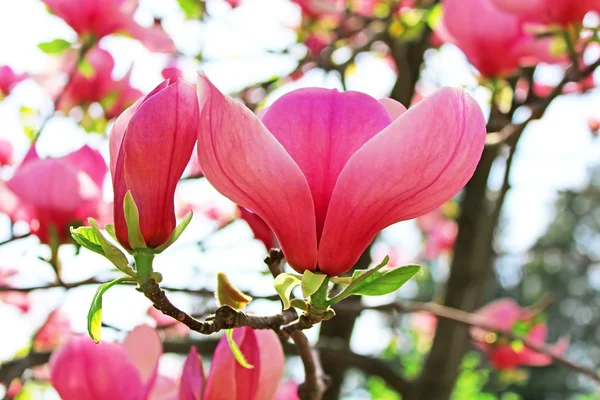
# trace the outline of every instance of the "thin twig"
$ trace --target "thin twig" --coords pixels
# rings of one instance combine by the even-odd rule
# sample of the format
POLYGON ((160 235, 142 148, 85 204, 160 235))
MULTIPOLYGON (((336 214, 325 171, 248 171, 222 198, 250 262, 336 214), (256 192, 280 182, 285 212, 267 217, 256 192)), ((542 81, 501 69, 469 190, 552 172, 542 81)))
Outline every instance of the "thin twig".
POLYGON ((22 239, 26 238, 32 235, 30 234, 32 233, 28 233, 23 235, 17 236, 13 236, 10 238, 4 241, 0 242, 0 246, 22 239))
POLYGON ((298 387, 298 394, 301 400, 321 400, 327 388, 327 385, 323 378, 323 373, 319 356, 315 350, 313 350, 305 334, 300 331, 291 332, 291 337, 296 347, 304 366, 305 374, 305 381, 298 387))

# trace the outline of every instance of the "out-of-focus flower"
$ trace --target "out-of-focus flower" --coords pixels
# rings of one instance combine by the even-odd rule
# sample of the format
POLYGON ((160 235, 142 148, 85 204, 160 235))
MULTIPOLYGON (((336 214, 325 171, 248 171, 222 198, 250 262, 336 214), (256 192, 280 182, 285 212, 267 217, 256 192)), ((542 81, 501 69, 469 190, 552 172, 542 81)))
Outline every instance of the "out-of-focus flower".
MULTIPOLYGON (((495 301, 478 310, 476 314, 485 319, 486 323, 500 331, 515 331, 536 345, 543 345, 547 337, 547 324, 541 320, 529 309, 520 307, 513 299, 504 298, 495 301)), ((519 366, 542 366, 550 364, 553 360, 550 356, 536 352, 517 341, 512 341, 480 328, 473 327, 470 331, 474 346, 486 354, 490 362, 495 368, 500 370, 517 368, 519 366)), ((568 338, 561 338, 552 348, 555 354, 560 355, 568 348, 568 338)))
POLYGON ((174 83, 179 79, 183 79, 183 72, 178 67, 173 64, 173 65, 170 64, 161 71, 162 78, 163 77, 166 81, 167 79, 171 82, 174 83))
MULTIPOLYGON (((102 106, 107 119, 114 118, 131 105, 141 96, 142 92, 130 86, 130 71, 121 80, 113 80, 112 75, 115 63, 110 53, 98 47, 95 47, 88 52, 85 59, 89 65, 90 71, 83 71, 80 67, 72 78, 65 90, 58 105, 59 109, 66 112, 78 105, 85 106, 98 101, 102 106)), ((64 68, 69 71, 75 61, 70 53, 64 68)))
POLYGON ((87 146, 84 146, 78 150, 62 157, 41 159, 33 147, 17 169, 12 178, 5 183, 0 181, 0 210, 10 216, 13 221, 23 221, 29 223, 31 232, 39 238, 42 243, 50 243, 54 231, 60 243, 70 242, 69 227, 73 224, 81 224, 89 217, 100 218, 102 208, 102 184, 107 171, 107 167, 103 158, 99 152, 87 146))
POLYGON ((0 166, 10 165, 14 162, 13 155, 13 146, 11 142, 7 140, 1 139, 0 140, 0 166))
POLYGON ((525 20, 501 10, 494 5, 493 0, 464 1, 460 0, 443 0, 444 10, 442 23, 438 30, 438 34, 446 40, 458 46, 465 54, 472 65, 484 76, 491 77, 509 75, 515 72, 520 66, 534 64, 541 61, 552 62, 558 60, 551 52, 551 38, 536 39, 533 34, 528 32, 525 26, 525 20))
POLYGON ((35 351, 44 352, 52 351, 61 344, 66 342, 71 337, 73 333, 70 321, 61 309, 57 309, 52 312, 43 326, 38 332, 33 341, 33 348, 35 351))
POLYGON ((135 22, 133 17, 138 5, 138 0, 43 0, 51 12, 61 18, 82 37, 91 36, 97 40, 114 33, 122 33, 139 40, 151 51, 174 53, 176 49, 173 42, 158 23, 149 27, 142 26, 135 22))
POLYGON ((567 26, 571 24, 580 24, 587 13, 591 11, 600 12, 600 0, 530 0, 526 1, 516 0, 493 0, 494 4, 499 8, 516 16, 536 22, 551 24, 558 24, 563 26, 567 26))
POLYGON ((334 16, 338 15, 344 12, 346 8, 346 0, 292 0, 299 5, 303 13, 309 17, 334 16))
POLYGON ((589 118, 588 121, 588 126, 593 135, 598 135, 598 134, 600 130, 600 119, 596 118, 589 118))
POLYGON ((147 246, 151 248, 157 247, 166 242, 175 227, 174 194, 176 186, 191 156, 196 140, 199 110, 194 87, 179 80, 170 86, 166 80, 145 97, 140 99, 117 118, 110 135, 110 150, 111 170, 115 195, 114 208, 115 231, 119 241, 125 248, 130 248, 128 233, 124 212, 123 203, 126 194, 129 190, 138 208, 141 233, 147 246))
POLYGON ((437 317, 431 313, 425 312, 412 313, 410 317, 410 327, 417 335, 417 348, 422 352, 426 352, 430 347, 434 338, 437 325, 437 317))
POLYGON ((160 311, 153 307, 149 307, 147 314, 155 321, 157 327, 165 330, 168 336, 187 336, 191 330, 187 326, 182 323, 171 317, 167 316, 160 311))
MULTIPOLYGON (((0 302, 10 305, 14 306, 22 312, 28 312, 30 308, 30 301, 28 293, 24 292, 12 291, 0 292, 0 302)), ((0 268, 0 286, 10 286, 10 278, 18 273, 18 271, 13 269, 5 268, 0 268)))
POLYGON ((6 66, 0 66, 0 99, 5 96, 8 95, 15 85, 28 77, 28 74, 24 73, 16 74, 11 67, 4 65, 6 66))
POLYGON ((436 209, 429 213, 417 218, 417 224, 424 234, 426 242, 425 250, 423 254, 424 258, 429 260, 437 258, 442 253, 451 250, 454 245, 458 231, 458 227, 455 221, 445 217, 440 209, 436 209))
POLYGON ((301 400, 297 394, 299 385, 295 382, 291 381, 286 381, 281 384, 273 400, 301 400))
POLYGON ((50 364, 51 383, 63 400, 102 399, 139 400, 176 399, 177 387, 175 383, 159 376, 157 372, 159 359, 162 354, 162 346, 159 338, 154 329, 144 325, 135 328, 121 345, 108 342, 96 343, 88 337, 76 337, 52 354, 50 364))
POLYGON ((482 111, 474 100, 462 90, 445 88, 425 99, 408 111, 399 103, 389 99, 376 100, 362 93, 310 88, 296 90, 283 96, 271 105, 260 119, 238 102, 222 95, 203 74, 198 80, 198 97, 202 108, 198 139, 198 158, 208 181, 225 196, 259 215, 274 232, 290 265, 298 272, 318 270, 332 276, 344 273, 352 267, 367 246, 382 229, 394 223, 422 215, 438 207, 457 193, 470 178, 480 158, 485 138, 485 124, 482 111), (279 188, 277 196, 266 195, 275 187, 279 188))
POLYGON ((220 340, 212 359, 210 371, 207 379, 204 395, 204 400, 226 399, 231 400, 266 400, 273 399, 281 382, 285 360, 281 344, 276 334, 270 330, 254 330, 248 327, 234 329, 233 338, 247 361, 253 368, 244 368, 235 358, 225 337, 220 340))

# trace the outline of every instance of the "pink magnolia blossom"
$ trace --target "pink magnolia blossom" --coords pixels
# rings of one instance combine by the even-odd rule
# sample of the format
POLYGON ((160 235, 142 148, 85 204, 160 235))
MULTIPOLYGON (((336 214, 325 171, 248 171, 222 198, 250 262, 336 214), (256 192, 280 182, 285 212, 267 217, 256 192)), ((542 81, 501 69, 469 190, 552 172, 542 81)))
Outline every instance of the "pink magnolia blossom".
POLYGON ((550 50, 550 39, 536 39, 532 33, 528 33, 525 27, 525 19, 515 16, 497 8, 491 0, 466 1, 462 0, 443 0, 444 9, 442 25, 438 32, 443 37, 460 48, 465 54, 472 65, 484 76, 491 77, 509 75, 513 73, 522 65, 532 64, 542 61, 551 62, 556 61, 550 50))
MULTIPOLYGON (((79 104, 85 106, 98 101, 103 107, 107 119, 114 118, 131 105, 141 96, 142 92, 130 86, 130 71, 121 80, 113 80, 112 75, 115 63, 110 53, 98 47, 93 47, 86 56, 86 60, 91 67, 91 71, 77 71, 66 88, 58 107, 62 111, 68 111, 79 104)), ((69 58, 65 65, 65 70, 70 70, 75 60, 69 58)))
POLYGON ((269 250, 272 248, 277 247, 277 240, 273 232, 265 222, 257 215, 248 210, 243 207, 239 207, 239 210, 241 218, 246 221, 253 233, 255 238, 263 243, 266 249, 269 250))
POLYGON ((199 109, 194 88, 183 81, 179 80, 170 86, 166 80, 145 97, 140 99, 117 118, 110 135, 110 157, 115 197, 114 206, 114 215, 116 235, 121 244, 129 249, 129 242, 122 201, 129 190, 138 207, 141 232, 148 247, 156 247, 166 242, 176 225, 174 206, 174 195, 176 186, 191 156, 196 140, 199 109))
POLYGON ((210 371, 206 383, 203 400, 268 400, 273 399, 282 379, 285 359, 280 341, 276 334, 270 330, 254 330, 248 327, 234 329, 233 337, 247 361, 254 367, 250 369, 242 367, 234 357, 225 337, 220 340, 212 359, 210 371))
POLYGON ((41 159, 33 147, 19 166, 12 178, 5 183, 0 181, 0 210, 10 216, 13 221, 23 221, 29 223, 32 233, 38 237, 42 243, 50 243, 51 234, 54 229, 61 244, 70 241, 69 226, 75 222, 81 223, 89 217, 100 218, 102 207, 102 184, 107 171, 107 167, 103 158, 99 152, 87 146, 84 146, 78 150, 62 157, 41 159))
POLYGON ((178 67, 173 64, 169 64, 168 66, 164 68, 161 72, 162 77, 166 80, 167 79, 171 82, 175 82, 179 79, 183 79, 183 72, 178 67))
POLYGON ((24 73, 16 74, 11 67, 4 65, 6 66, 0 66, 0 98, 9 94, 13 87, 18 83, 22 81, 28 77, 28 74, 24 73))
POLYGON ((50 10, 52 12, 62 19, 81 36, 91 35, 97 40, 114 33, 123 33, 139 40, 151 51, 174 53, 176 49, 173 42, 158 24, 148 27, 142 26, 135 22, 133 16, 138 4, 138 0, 43 0, 50 10))
POLYGON ((462 90, 446 88, 425 99, 408 111, 399 103, 389 99, 378 101, 363 93, 310 88, 296 90, 278 99, 264 114, 261 120, 241 104, 221 94, 204 75, 198 79, 198 97, 202 109, 198 139, 198 158, 208 181, 220 192, 241 206, 253 211, 269 225, 275 234, 290 265, 298 272, 318 270, 334 277, 350 269, 367 246, 382 229, 394 223, 422 215, 438 207, 457 193, 470 178, 480 158, 485 138, 485 124, 482 112, 476 102, 462 90))
POLYGON ((175 384, 157 374, 158 361, 162 353, 162 346, 159 338, 154 329, 144 325, 135 328, 127 337, 122 345, 108 342, 95 343, 92 339, 84 336, 75 337, 52 355, 50 361, 50 381, 63 400, 83 400, 106 399, 133 400, 163 400, 176 398, 177 388, 175 384))
MULTIPOLYGON (((0 292, 0 302, 10 305, 14 306, 24 313, 29 311, 30 307, 30 303, 29 294, 25 292, 10 291, 0 292)), ((10 286, 10 278, 18 274, 17 270, 6 268, 0 268, 0 286, 10 286)))
POLYGON ((11 142, 7 140, 1 139, 0 140, 0 166, 10 165, 12 164, 14 159, 13 156, 13 146, 11 142))
POLYGON ((600 11, 600 0, 530 0, 526 1, 516 0, 493 0, 494 4, 499 8, 522 18, 529 19, 533 21, 551 24, 558 24, 563 26, 567 26, 571 24, 580 24, 587 13, 591 11, 600 11))
MULTIPOLYGON (((493 340, 489 340, 489 333, 480 328, 474 327, 470 330, 474 346, 486 354, 491 364, 498 369, 513 369, 519 366, 542 366, 550 364, 553 360, 547 355, 539 353, 522 345, 516 346, 506 339, 492 335, 493 340)), ((534 344, 541 345, 545 343, 547 336, 547 326, 545 322, 536 322, 534 314, 529 309, 520 307, 513 299, 503 298, 490 303, 476 312, 480 317, 484 318, 486 322, 500 331, 511 331, 517 323, 525 324, 529 328, 526 338, 534 344)), ((560 356, 568 346, 568 338, 561 338, 552 348, 554 353, 560 356)))
POLYGON ((187 326, 182 323, 171 317, 167 316, 160 311, 153 307, 149 307, 147 314, 155 321, 157 328, 161 328, 166 330, 168 336, 187 336, 191 330, 187 326))
POLYGON ((41 352, 54 350, 56 347, 65 342, 71 337, 73 333, 70 321, 61 309, 57 309, 50 314, 45 323, 37 333, 33 341, 33 348, 37 351, 41 352))
POLYGON ((426 240, 425 250, 423 256, 426 259, 435 259, 442 253, 451 250, 454 245, 458 231, 456 222, 445 217, 440 209, 435 210, 418 218, 417 219, 417 225, 424 233, 426 240))

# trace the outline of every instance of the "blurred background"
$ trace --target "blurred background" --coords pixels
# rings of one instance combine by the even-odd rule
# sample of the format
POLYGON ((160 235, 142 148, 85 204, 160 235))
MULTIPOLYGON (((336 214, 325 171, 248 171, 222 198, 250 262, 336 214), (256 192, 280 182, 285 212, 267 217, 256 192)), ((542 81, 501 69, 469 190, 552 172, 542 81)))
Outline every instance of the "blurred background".
MULTIPOLYGON (((511 65, 490 69, 482 57, 508 61, 510 50, 482 42, 475 46, 468 39, 493 35, 479 24, 493 26, 498 17, 488 16, 489 10, 470 11, 466 1, 352 1, 348 2, 265 0, 140 0, 133 17, 139 26, 151 27, 173 41, 172 49, 124 32, 107 35, 81 59, 88 38, 40 0, 0 1, 0 68, 7 65, 13 73, 12 83, 1 86, 9 69, 0 70, 0 247, 0 362, 39 352, 48 352, 73 333, 85 333, 88 306, 98 283, 116 276, 106 260, 65 240, 58 247, 36 233, 36 221, 19 217, 13 205, 15 194, 6 188, 34 143, 40 158, 60 158, 86 145, 100 152, 108 163, 108 136, 115 116, 166 78, 181 78, 193 84, 202 69, 221 91, 237 98, 255 111, 267 106, 283 94, 300 87, 313 86, 365 92, 374 97, 392 97, 409 106, 444 86, 462 87, 475 97, 487 116, 490 135, 523 128, 517 139, 487 149, 478 172, 466 192, 427 216, 393 225, 381 233, 361 262, 364 267, 389 255, 393 265, 420 263, 424 271, 394 294, 360 300, 365 309, 358 313, 341 313, 330 321, 306 331, 311 341, 355 354, 360 362, 340 362, 339 354, 323 352, 322 360, 331 384, 326 399, 454 398, 459 399, 597 399, 600 393, 592 381, 558 364, 505 370, 494 365, 471 344, 466 328, 445 320, 436 330, 436 318, 427 313, 408 313, 380 306, 402 301, 434 301, 472 312, 496 298, 511 297, 524 307, 547 302, 548 344, 566 336, 571 341, 564 356, 580 365, 596 368, 600 359, 600 249, 600 146, 596 138, 600 124, 600 92, 595 86, 600 76, 598 71, 564 84, 566 72, 591 65, 599 56, 598 15, 591 10, 577 24, 563 25, 518 18, 519 35, 548 41, 548 57, 517 57, 511 65), (413 382, 413 395, 402 392, 365 360, 383 360, 400 382, 413 382), (35 345, 42 327, 50 324, 60 332, 49 343, 35 345), (457 32, 447 8, 458 8, 453 14, 468 32, 457 32), (561 36, 575 25, 576 32, 561 36), (541 104, 543 117, 535 118, 541 104)), ((155 262, 171 299, 186 311, 204 317, 216 309, 212 295, 218 271, 224 271, 235 285, 256 298, 248 308, 262 315, 281 311, 263 261, 274 240, 233 204, 221 196, 203 179, 192 161, 177 190, 178 217, 193 209, 195 218, 180 240, 155 262)), ((169 351, 168 342, 196 343, 210 339, 182 330, 148 310, 151 303, 131 287, 122 286, 105 295, 103 339, 119 340, 135 326, 146 322, 162 331, 167 352, 160 364, 161 373, 177 378, 184 355, 169 351)), ((28 365, 15 377, 0 366, 0 394, 9 398, 6 389, 12 380, 21 399, 58 399, 40 367, 28 365)), ((298 358, 290 355, 285 375, 302 382, 303 370, 298 358)), ((112 188, 108 174, 99 186, 103 204, 111 210, 112 188)), ((45 186, 30 176, 23 184, 40 199, 47 195, 45 186)), ((499 23, 494 34, 502 36, 509 29, 499 23)))

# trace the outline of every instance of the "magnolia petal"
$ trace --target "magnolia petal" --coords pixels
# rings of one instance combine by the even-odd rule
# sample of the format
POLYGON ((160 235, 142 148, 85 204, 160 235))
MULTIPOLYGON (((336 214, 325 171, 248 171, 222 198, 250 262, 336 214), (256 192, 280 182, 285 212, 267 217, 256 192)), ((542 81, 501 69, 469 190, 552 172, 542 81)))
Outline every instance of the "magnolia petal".
POLYGON ((162 353, 162 343, 155 329, 147 325, 141 325, 134 328, 127 336, 122 345, 126 352, 130 362, 137 368, 143 382, 148 386, 152 386, 156 377, 157 372, 158 362, 162 353))
POLYGON ((78 150, 63 157, 60 159, 71 164, 78 169, 88 174, 98 187, 102 187, 107 170, 107 167, 103 157, 99 152, 86 145, 78 150))
POLYGON ((401 103, 391 98, 382 98, 378 100, 380 104, 384 106, 390 117, 392 121, 394 120, 407 111, 406 107, 401 103))
MULTIPOLYGON (((235 374, 237 361, 233 355, 225 336, 223 336, 219 341, 212 358, 210 369, 206 382, 206 386, 204 396, 204 400, 237 400, 237 380, 235 374)), ((241 340, 243 340, 244 332, 238 334, 243 328, 234 329, 234 339, 239 346, 241 340)), ((179 399, 182 400, 189 400, 187 399, 179 399)))
POLYGON ((178 395, 179 389, 179 385, 174 379, 159 375, 156 378, 155 382, 149 395, 148 400, 178 400, 180 399, 178 395))
POLYGON ((204 381, 205 379, 202 361, 197 352, 196 348, 192 347, 185 361, 181 377, 179 389, 179 400, 202 400, 202 395, 204 387, 204 381))
POLYGON ((217 190, 241 206, 250 209, 258 215, 272 228, 280 243, 288 263, 298 271, 315 270, 317 257, 317 240, 314 208, 309 186, 301 170, 281 145, 254 114, 240 103, 221 94, 204 75, 200 75, 198 81, 198 98, 202 109, 198 137, 198 160, 207 179, 217 190))
POLYGON ((257 344, 260 351, 260 365, 258 385, 258 390, 254 400, 268 399, 272 399, 275 395, 280 385, 283 375, 284 366, 285 362, 285 358, 280 340, 273 330, 257 330, 253 331, 256 336, 257 344))
POLYGON ((369 140, 389 124, 391 120, 384 107, 371 97, 362 93, 349 91, 340 93, 336 90, 317 88, 306 88, 293 91, 283 96, 272 104, 262 118, 263 123, 281 144, 301 169, 308 182, 314 202, 318 241, 320 238, 332 192, 339 175, 351 156, 369 140))
POLYGON ((340 175, 332 196, 319 249, 319 269, 329 275, 337 275, 350 269, 378 232, 393 223, 417 217, 435 209, 451 198, 467 183, 474 171, 482 153, 486 132, 483 114, 476 102, 462 90, 446 88, 420 102, 396 120, 387 128, 364 145, 350 160, 340 175))
POLYGON ((145 390, 136 367, 130 363, 124 350, 117 344, 106 342, 95 344, 91 338, 81 336, 74 338, 68 343, 53 353, 50 359, 50 381, 63 400, 91 400, 112 398, 117 399, 142 399, 145 390))

